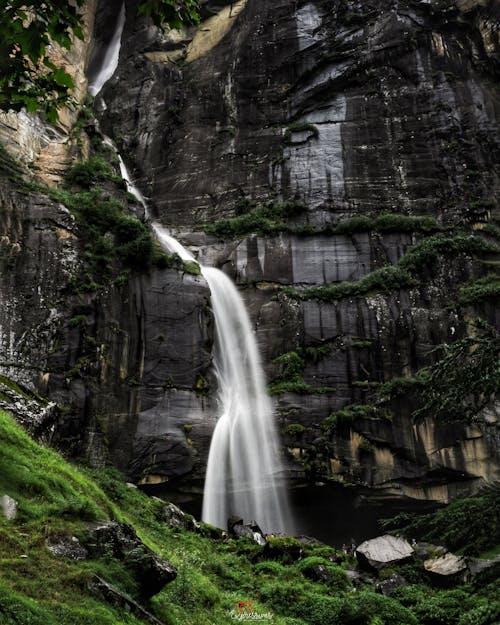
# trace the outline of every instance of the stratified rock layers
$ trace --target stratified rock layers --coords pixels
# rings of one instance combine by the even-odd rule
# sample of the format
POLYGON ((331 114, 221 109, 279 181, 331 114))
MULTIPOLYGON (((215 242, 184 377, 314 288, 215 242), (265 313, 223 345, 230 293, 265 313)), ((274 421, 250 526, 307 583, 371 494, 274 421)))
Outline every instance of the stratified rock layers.
MULTIPOLYGON (((498 411, 490 405, 475 425, 438 423, 431 417, 419 425, 412 424, 413 398, 405 394, 390 403, 392 420, 368 413, 335 434, 328 450, 324 450, 321 425, 327 416, 349 404, 370 405, 375 384, 413 374, 436 359, 435 346, 464 336, 475 315, 499 326, 498 309, 489 301, 461 308, 454 305, 459 287, 495 269, 496 257, 466 254, 442 255, 423 267, 412 287, 377 289, 331 302, 313 298, 301 302, 282 293, 281 287, 303 288, 359 280, 387 265, 396 264, 410 248, 430 235, 428 231, 373 226, 379 215, 430 216, 451 235, 461 227, 493 244, 494 236, 484 227, 498 217, 498 76, 495 2, 339 1, 249 0, 239 14, 223 9, 195 56, 188 47, 195 30, 165 36, 145 19, 133 19, 130 0, 119 67, 103 91, 107 107, 100 115, 102 128, 114 139, 159 222, 169 225, 206 263, 222 267, 239 285, 250 311, 269 378, 282 374, 277 356, 306 348, 328 348, 305 360, 301 375, 306 392, 283 391, 276 396, 277 413, 286 431, 284 445, 301 463, 293 465, 299 477, 305 468, 319 480, 331 475, 423 498, 444 499, 477 486, 478 479, 498 479, 498 411), (281 232, 241 235, 230 240, 203 234, 203 224, 247 212, 254 202, 301 201, 305 206, 281 232), (352 217, 367 217, 373 228, 333 230, 352 217)), ((0 372, 45 392, 63 407, 56 435, 100 464, 107 455, 136 481, 159 483, 174 478, 201 479, 216 414, 210 366, 213 330, 205 281, 176 269, 154 270, 92 296, 66 297, 64 290, 80 263, 70 214, 47 200, 12 199, 7 189, 1 197, 10 217, 2 222, 2 244, 9 273, 1 271, 0 295, 8 305, 0 320, 3 349, 0 372), (32 309, 25 306, 24 267, 33 267, 33 280, 39 284, 32 309)), ((207 14, 217 14, 216 2, 204 3, 207 14)))
MULTIPOLYGON (((181 55, 193 32, 167 41, 142 22, 128 23, 118 72, 104 91, 108 107, 102 122, 120 138, 121 147, 161 221, 177 229, 182 240, 199 250, 203 262, 223 267, 241 287, 257 326, 259 341, 270 378, 279 372, 272 359, 298 348, 332 345, 331 351, 314 362, 307 362, 302 377, 310 387, 336 388, 335 392, 301 394, 286 392, 278 395, 277 406, 283 425, 299 424, 307 428, 300 437, 287 435, 286 442, 297 458, 321 452, 321 424, 326 416, 348 404, 370 403, 370 384, 412 374, 434 361, 433 347, 465 335, 468 320, 479 313, 498 326, 498 312, 486 302, 478 310, 450 308, 460 285, 485 273, 484 259, 462 254, 427 266, 414 288, 327 303, 313 299, 300 303, 278 294, 281 286, 303 287, 359 279, 387 264, 394 264, 425 235, 397 230, 333 234, 327 228, 351 217, 392 213, 434 217, 443 228, 480 229, 499 212, 494 199, 498 184, 498 97, 495 87, 497 45, 494 3, 416 2, 306 2, 250 0, 220 43, 191 62, 189 51, 183 63, 170 62, 173 50, 181 55), (260 201, 300 200, 308 207, 291 225, 307 234, 252 235, 222 242, 195 234, 203 223, 245 212, 244 198, 260 201)), ((332 473, 374 485, 393 484, 414 497, 445 499, 470 488, 469 478, 497 478, 497 416, 473 426, 438 424, 431 419, 413 426, 411 398, 402 398, 392 406, 392 421, 365 417, 333 438, 333 451, 319 463, 319 477, 332 473)))

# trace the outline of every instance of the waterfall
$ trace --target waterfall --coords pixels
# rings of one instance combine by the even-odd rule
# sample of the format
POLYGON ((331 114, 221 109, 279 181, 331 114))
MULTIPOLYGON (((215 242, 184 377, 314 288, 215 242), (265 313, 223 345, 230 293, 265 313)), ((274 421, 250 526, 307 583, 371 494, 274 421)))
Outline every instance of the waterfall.
POLYGON ((204 494, 202 520, 220 527, 225 527, 229 516, 235 514, 241 515, 245 520, 256 520, 264 531, 284 531, 290 522, 284 488, 278 482, 281 465, 279 458, 272 405, 266 391, 264 378, 256 342, 243 301, 233 282, 221 270, 202 266, 202 274, 210 287, 213 313, 215 318, 216 337, 215 369, 219 387, 218 391, 220 415, 211 442, 207 467, 204 494))
POLYGON ((105 51, 101 62, 94 76, 89 79, 88 91, 94 97, 99 93, 103 86, 113 75, 118 65, 122 34, 126 19, 125 2, 123 2, 120 11, 114 33, 105 51))
MULTIPOLYGON (((203 521, 225 529, 229 515, 239 515, 248 521, 255 520, 266 531, 284 531, 291 528, 285 485, 279 483, 283 469, 281 465, 272 405, 266 392, 265 381, 256 341, 244 303, 234 283, 221 270, 200 265, 201 272, 210 287, 212 308, 215 320, 216 337, 214 367, 218 384, 218 408, 220 414, 211 440, 205 480, 202 517, 203 521)), ((163 248, 187 261, 195 261, 194 256, 187 250, 158 223, 153 223, 152 227, 163 248)))
MULTIPOLYGON (((216 333, 214 365, 218 387, 218 409, 220 414, 211 440, 205 482, 202 519, 208 523, 225 529, 229 516, 238 515, 249 521, 256 521, 265 532, 291 531, 292 526, 278 443, 272 404, 266 392, 265 379, 253 330, 241 296, 233 282, 219 269, 199 265, 210 290, 216 333)), ((125 20, 125 5, 123 4, 114 35, 104 56, 103 65, 88 87, 94 96, 113 74, 118 63, 122 33, 125 20)), ((196 261, 193 255, 159 223, 151 222, 153 230, 163 250, 179 255, 185 261, 196 261)), ((124 162, 112 140, 105 136, 104 143, 116 151, 122 177, 126 182, 127 188, 144 207, 148 216, 147 204, 142 194, 133 183, 124 162)))

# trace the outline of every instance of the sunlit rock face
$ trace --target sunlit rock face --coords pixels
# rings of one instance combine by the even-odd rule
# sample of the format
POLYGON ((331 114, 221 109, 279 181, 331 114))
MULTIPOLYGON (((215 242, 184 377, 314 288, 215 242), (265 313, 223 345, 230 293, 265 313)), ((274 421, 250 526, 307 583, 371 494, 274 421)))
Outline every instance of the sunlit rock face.
POLYGON ((72 46, 68 51, 56 44, 52 44, 48 53, 51 60, 56 66, 61 67, 70 75, 75 86, 71 93, 75 103, 63 107, 59 113, 59 119, 56 125, 49 124, 33 113, 0 112, 0 141, 12 156, 29 166, 38 179, 51 186, 57 185, 62 179, 69 166, 77 159, 88 155, 88 146, 85 140, 80 145, 71 134, 71 130, 78 116, 79 109, 87 97, 87 87, 86 68, 92 44, 92 36, 97 0, 87 0, 83 8, 82 20, 83 40, 74 37, 72 46))

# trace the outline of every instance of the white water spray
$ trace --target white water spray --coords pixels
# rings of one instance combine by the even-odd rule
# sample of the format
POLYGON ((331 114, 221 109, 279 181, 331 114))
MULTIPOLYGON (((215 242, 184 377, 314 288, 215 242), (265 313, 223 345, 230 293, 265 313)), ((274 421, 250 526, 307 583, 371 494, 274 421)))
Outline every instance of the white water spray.
POLYGON ((99 93, 103 86, 113 75, 118 65, 122 34, 126 19, 125 3, 123 3, 119 14, 117 24, 115 30, 103 57, 99 70, 93 80, 89 82, 88 89, 91 95, 95 97, 99 93))
MULTIPOLYGON (((212 437, 206 473, 202 518, 206 522, 225 529, 229 515, 239 515, 247 521, 255 520, 265 532, 292 531, 292 526, 272 407, 271 402, 266 392, 265 381, 255 338, 243 301, 234 283, 220 270, 200 265, 202 274, 210 287, 216 334, 214 366, 218 383, 218 406, 220 414, 212 437)), ((123 4, 114 36, 105 55, 105 62, 89 89, 95 95, 115 71, 118 61, 121 37, 125 20, 125 8, 123 4)), ((196 261, 193 255, 160 224, 153 222, 152 227, 159 242, 166 251, 177 254, 185 261, 196 261)), ((146 200, 132 181, 124 162, 111 139, 105 137, 104 142, 115 151, 119 160, 121 174, 129 190, 144 207, 148 215, 146 200)))
POLYGON ((243 301, 233 282, 221 271, 214 268, 202 267, 202 273, 210 287, 216 330, 216 343, 215 366, 219 389, 220 416, 212 437, 206 475, 202 519, 219 527, 225 527, 229 516, 238 514, 248 521, 255 519, 265 531, 285 531, 290 521, 287 506, 284 484, 279 485, 281 468, 272 406, 266 391, 264 378, 256 342, 243 301))

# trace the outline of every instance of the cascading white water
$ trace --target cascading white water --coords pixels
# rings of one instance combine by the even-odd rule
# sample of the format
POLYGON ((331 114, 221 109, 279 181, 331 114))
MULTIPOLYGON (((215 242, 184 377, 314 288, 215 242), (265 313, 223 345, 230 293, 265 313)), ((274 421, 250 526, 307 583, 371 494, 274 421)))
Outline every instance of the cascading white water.
MULTIPOLYGON (((218 399, 220 414, 211 441, 205 481, 202 518, 206 522, 225 529, 229 515, 239 515, 248 521, 256 520, 264 531, 290 531, 291 525, 285 486, 283 479, 272 406, 265 387, 265 381, 256 342, 244 303, 234 283, 220 270, 200 265, 202 274, 209 285, 216 330, 215 370, 218 383, 218 399)), ((170 252, 178 254, 184 261, 195 261, 194 256, 187 250, 160 225, 154 222, 152 226, 161 245, 170 252)))
POLYGON ((99 93, 103 86, 112 76, 116 70, 119 60, 119 56, 121 45, 121 38, 126 19, 125 2, 123 2, 118 18, 117 24, 113 36, 106 49, 99 68, 95 76, 89 81, 88 90, 94 98, 99 93))
MULTIPOLYGON (((229 515, 241 515, 246 521, 255 520, 265 532, 292 531, 292 525, 278 447, 272 405, 265 388, 265 381, 255 338, 242 298, 233 282, 220 270, 200 265, 202 274, 210 287, 216 334, 216 346, 214 364, 218 383, 219 417, 211 440, 205 483, 202 517, 204 521, 225 529, 229 515)), ((104 64, 88 88, 95 96, 115 71, 118 62, 122 32, 125 21, 125 5, 123 4, 115 32, 105 56, 104 64)), ((195 261, 195 257, 174 238, 158 222, 152 222, 152 227, 159 242, 166 251, 177 254, 185 261, 195 261)), ((122 159, 111 139, 106 136, 104 142, 114 150, 118 156, 121 174, 129 190, 145 208, 147 215, 147 204, 142 194, 133 183, 122 159)))
POLYGON ((290 530, 290 521, 284 488, 279 486, 279 474, 282 469, 279 457, 272 405, 265 389, 265 382, 256 342, 243 301, 233 282, 221 270, 202 266, 202 273, 210 288, 216 331, 216 345, 215 366, 219 387, 220 415, 212 438, 207 466, 202 515, 203 520, 219 527, 225 527, 229 516, 235 514, 241 515, 246 521, 255 519, 265 532, 290 530))

